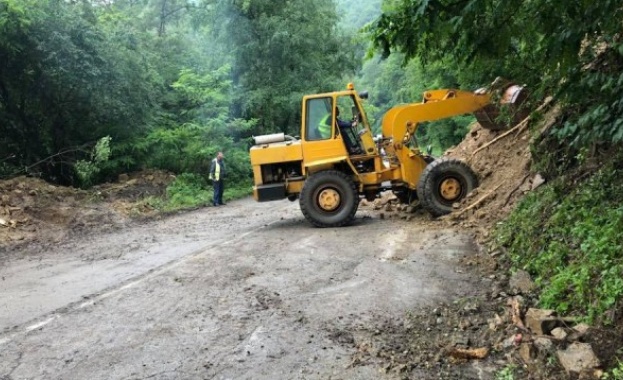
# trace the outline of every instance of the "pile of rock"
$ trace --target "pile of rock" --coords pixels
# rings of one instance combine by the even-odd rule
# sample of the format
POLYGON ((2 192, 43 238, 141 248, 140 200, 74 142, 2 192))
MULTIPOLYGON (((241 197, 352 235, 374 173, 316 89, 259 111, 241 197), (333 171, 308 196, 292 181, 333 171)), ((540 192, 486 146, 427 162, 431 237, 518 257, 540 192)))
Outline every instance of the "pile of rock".
MULTIPOLYGON (((558 316, 554 310, 545 309, 529 308, 524 312, 524 299, 520 293, 527 294, 535 288, 527 272, 519 271, 509 279, 509 287, 515 295, 508 298, 507 302, 509 318, 511 325, 510 331, 514 331, 513 335, 497 343, 496 348, 503 350, 514 349, 524 364, 529 365, 535 363, 538 359, 556 357, 569 377, 584 379, 598 379, 602 377, 601 362, 593 350, 590 343, 585 342, 591 333, 591 327, 584 323, 578 323, 576 318, 558 316)), ((501 324, 494 321, 490 321, 492 328, 501 324)))

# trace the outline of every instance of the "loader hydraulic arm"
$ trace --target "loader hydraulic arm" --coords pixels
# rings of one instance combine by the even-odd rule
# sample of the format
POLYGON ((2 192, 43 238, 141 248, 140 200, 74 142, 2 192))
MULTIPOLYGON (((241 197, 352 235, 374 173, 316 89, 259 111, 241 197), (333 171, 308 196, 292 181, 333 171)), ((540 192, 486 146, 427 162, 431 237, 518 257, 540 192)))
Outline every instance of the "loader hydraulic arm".
POLYGON ((491 97, 489 93, 483 91, 479 92, 472 92, 450 89, 425 91, 422 103, 414 103, 398 106, 391 109, 386 113, 382 121, 382 133, 385 138, 392 137, 395 142, 409 139, 415 132, 419 123, 423 122, 439 120, 445 118, 465 114, 472 113, 488 105, 491 101, 491 97))

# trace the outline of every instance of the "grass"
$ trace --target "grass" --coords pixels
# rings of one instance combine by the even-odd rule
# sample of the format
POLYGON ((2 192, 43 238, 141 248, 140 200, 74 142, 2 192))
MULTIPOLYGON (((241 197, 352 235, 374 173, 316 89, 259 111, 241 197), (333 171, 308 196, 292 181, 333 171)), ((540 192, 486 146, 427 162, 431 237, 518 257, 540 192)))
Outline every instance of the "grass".
POLYGON ((495 243, 507 248, 508 256, 514 269, 523 269, 531 273, 540 289, 539 306, 554 309, 563 314, 583 315, 588 322, 609 323, 606 312, 618 306, 623 296, 623 201, 623 172, 614 163, 603 167, 589 178, 572 188, 564 179, 560 179, 528 195, 511 215, 495 232, 495 243))
POLYGON ((497 372, 496 372, 495 376, 495 380, 514 380, 514 378, 515 366, 510 364, 505 367, 497 372))
POLYGON ((605 373, 604 374, 603 379, 606 380, 623 380, 623 362, 619 361, 617 366, 613 368, 609 371, 605 373))
MULTIPOLYGON (((185 173, 178 176, 166 189, 166 196, 163 198, 151 197, 144 200, 148 205, 162 212, 169 212, 196 208, 211 204, 213 199, 213 187, 203 177, 197 174, 185 173)), ((250 184, 233 184, 229 186, 226 181, 223 197, 224 202, 245 197, 251 194, 251 188, 250 184)))

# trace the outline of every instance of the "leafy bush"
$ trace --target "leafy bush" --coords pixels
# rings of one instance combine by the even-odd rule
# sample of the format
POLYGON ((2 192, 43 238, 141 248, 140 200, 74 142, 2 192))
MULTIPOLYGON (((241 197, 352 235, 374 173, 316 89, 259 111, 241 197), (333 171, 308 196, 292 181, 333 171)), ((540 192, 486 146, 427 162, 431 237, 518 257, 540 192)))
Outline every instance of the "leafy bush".
POLYGON ((489 81, 498 76, 520 81, 528 85, 532 99, 541 99, 546 95, 553 95, 557 102, 573 112, 561 127, 555 127, 555 134, 579 147, 601 142, 623 142, 623 104, 619 95, 623 89, 623 44, 620 21, 623 10, 618 0, 575 2, 543 0, 511 2, 501 0, 445 1, 413 0, 386 1, 382 16, 366 28, 375 48, 385 56, 399 52, 404 54, 405 60, 414 59, 421 60, 428 65, 443 62, 459 66, 448 70, 456 73, 458 81, 464 85, 489 81))
POLYGON ((196 206, 206 204, 210 202, 212 193, 208 188, 207 182, 200 176, 196 174, 184 173, 176 178, 167 188, 166 192, 168 201, 168 207, 176 209, 181 208, 195 207, 196 206))
POLYGON ((614 165, 608 165, 597 172, 570 192, 568 183, 561 179, 527 196, 509 218, 496 231, 497 243, 508 248, 509 257, 514 267, 525 269, 533 275, 541 289, 540 302, 543 307, 555 309, 562 313, 581 313, 586 315, 589 321, 609 322, 603 317, 606 311, 616 306, 623 296, 623 236, 620 232, 623 228, 623 182, 622 171, 614 165))
POLYGON ((623 380, 623 362, 619 361, 617 367, 613 368, 608 372, 604 374, 603 379, 608 380, 623 380))
POLYGON ((187 209, 205 205, 212 202, 212 189, 204 178, 196 174, 185 173, 178 176, 166 189, 166 195, 164 199, 155 197, 146 198, 145 202, 152 207, 165 212, 187 209))
MULTIPOLYGON (((208 204, 212 203, 213 193, 213 188, 203 176, 192 173, 185 173, 178 176, 166 189, 166 197, 163 199, 152 197, 147 199, 146 203, 159 210, 167 212, 204 206, 208 204)), ((249 196, 251 187, 248 181, 244 183, 233 184, 229 187, 227 182, 225 182, 225 188, 223 197, 225 202, 235 199, 249 196)))
POLYGON ((97 175, 100 173, 102 165, 108 161, 111 154, 110 142, 112 137, 107 136, 98 140, 98 141, 92 151, 90 160, 79 160, 74 164, 74 168, 82 186, 87 187, 93 184, 97 175))

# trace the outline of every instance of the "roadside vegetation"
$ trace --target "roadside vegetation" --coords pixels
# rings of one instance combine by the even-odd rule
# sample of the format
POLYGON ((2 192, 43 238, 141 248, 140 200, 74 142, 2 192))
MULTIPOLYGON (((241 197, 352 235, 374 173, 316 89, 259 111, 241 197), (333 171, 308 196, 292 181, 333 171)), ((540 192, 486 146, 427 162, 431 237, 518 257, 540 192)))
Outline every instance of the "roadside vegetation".
POLYGON ((513 268, 526 270, 533 275, 540 290, 540 306, 557 310, 562 315, 576 315, 592 323, 612 324, 616 315, 620 315, 623 292, 623 192, 623 173, 620 162, 622 157, 619 153, 585 178, 575 180, 566 176, 562 176, 525 197, 514 212, 496 231, 496 243, 507 249, 508 257, 513 268))

